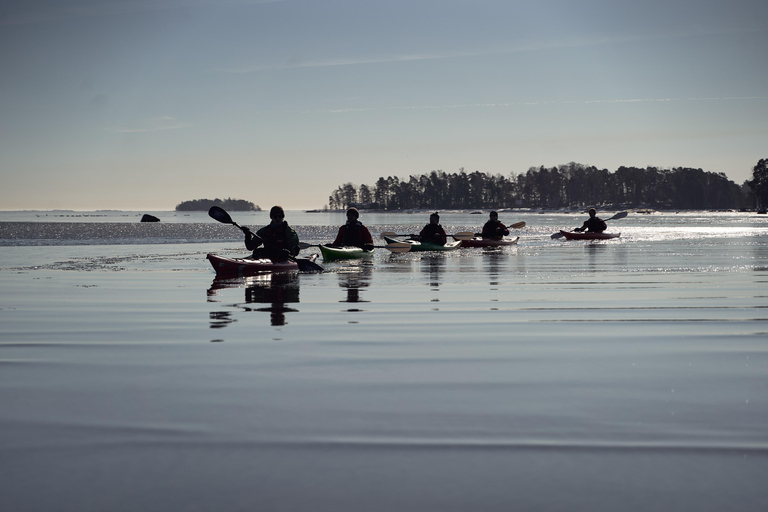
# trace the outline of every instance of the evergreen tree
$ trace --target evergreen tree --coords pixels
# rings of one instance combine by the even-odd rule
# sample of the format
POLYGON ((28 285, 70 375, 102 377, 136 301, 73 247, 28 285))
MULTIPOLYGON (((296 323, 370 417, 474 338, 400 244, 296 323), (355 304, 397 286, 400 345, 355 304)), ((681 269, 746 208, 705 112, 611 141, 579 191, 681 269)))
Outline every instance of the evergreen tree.
POLYGON ((757 207, 761 209, 768 207, 768 159, 760 159, 753 169, 752 176, 752 180, 748 182, 750 188, 754 191, 757 202, 757 207))

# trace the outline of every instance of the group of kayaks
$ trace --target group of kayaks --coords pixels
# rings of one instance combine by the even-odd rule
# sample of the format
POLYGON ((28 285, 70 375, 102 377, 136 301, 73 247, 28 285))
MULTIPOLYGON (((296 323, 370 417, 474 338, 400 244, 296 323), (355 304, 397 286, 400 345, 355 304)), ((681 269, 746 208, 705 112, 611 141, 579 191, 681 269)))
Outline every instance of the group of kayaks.
POLYGON ((484 239, 480 237, 463 238, 453 235, 454 240, 450 241, 443 245, 412 239, 398 240, 389 236, 384 235, 383 237, 387 244, 393 246, 399 243, 405 243, 410 245, 408 252, 433 251, 449 251, 464 247, 474 248, 481 247, 503 247, 517 244, 519 237, 504 239, 484 239))
MULTIPOLYGON (((317 253, 307 258, 292 258, 286 261, 273 261, 269 259, 241 258, 230 258, 209 253, 207 257, 214 269, 218 277, 241 276, 272 272, 289 272, 293 271, 318 272, 324 269, 316 263, 317 253)), ((385 232, 380 235, 387 243, 384 248, 395 253, 425 251, 451 251, 461 247, 490 248, 516 245, 520 237, 498 239, 492 238, 483 238, 477 234, 469 232, 460 232, 452 235, 453 241, 442 245, 419 240, 415 235, 402 235, 392 232, 385 232), (395 237, 407 237, 402 241, 395 237)), ((321 244, 314 247, 319 247, 325 261, 366 258, 372 256, 373 248, 367 249, 357 247, 326 245, 321 244)), ((571 231, 562 231, 555 233, 550 238, 564 238, 568 240, 602 240, 620 237, 620 233, 603 233, 571 231)), ((212 206, 209 210, 209 216, 221 223, 230 224, 258 238, 247 228, 239 226, 224 209, 218 206, 212 206)), ((508 227, 515 229, 525 228, 526 222, 517 222, 508 227)), ((627 212, 619 212, 607 220, 619 219, 627 216, 627 212)), ((314 246, 304 243, 300 243, 301 249, 314 246)))
MULTIPOLYGON (((314 261, 316 254, 309 258, 297 258, 289 261, 277 262, 268 259, 230 258, 209 253, 207 257, 218 276, 232 276, 251 275, 266 272, 315 271, 323 270, 314 261)), ((398 239, 396 233, 382 233, 382 237, 387 243, 383 248, 396 252, 428 252, 450 251, 462 248, 489 248, 511 246, 518 244, 519 237, 496 239, 489 239, 462 232, 452 236, 454 240, 442 245, 432 243, 411 238, 398 239)), ((325 245, 318 245, 324 261, 371 258, 374 250, 365 250, 359 247, 325 245)), ((560 230, 560 236, 568 240, 602 240, 620 237, 620 233, 581 233, 560 230)))
MULTIPOLYGON (((388 244, 382 247, 394 253, 409 252, 432 252, 451 251, 463 247, 501 247, 513 245, 518 242, 519 237, 500 239, 484 239, 468 232, 464 232, 453 235, 454 240, 442 245, 412 238, 400 239, 394 237, 405 236, 389 232, 381 233, 381 237, 388 244)), ((357 247, 322 245, 318 246, 325 261, 348 259, 357 259, 372 256, 373 250, 367 250, 357 247)))

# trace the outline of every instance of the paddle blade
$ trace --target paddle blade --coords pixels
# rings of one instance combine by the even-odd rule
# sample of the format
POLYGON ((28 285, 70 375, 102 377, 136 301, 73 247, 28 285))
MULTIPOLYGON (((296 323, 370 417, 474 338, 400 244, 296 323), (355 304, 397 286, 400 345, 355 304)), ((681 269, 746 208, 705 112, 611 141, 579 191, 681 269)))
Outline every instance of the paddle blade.
POLYGON ((616 213, 615 215, 608 219, 606 220, 614 220, 621 219, 627 217, 628 213, 627 211, 623 211, 623 212, 616 213))
POLYGON ((508 227, 515 229, 520 229, 526 226, 526 223, 523 221, 519 222, 518 222, 511 225, 508 227))
POLYGON ((295 258, 295 260, 298 265, 300 272, 323 272, 324 268, 318 264, 313 261, 314 258, 295 258))
POLYGON ((469 240, 475 237, 474 233, 470 232, 459 232, 451 236, 456 240, 469 240))
POLYGON ((231 217, 225 210, 220 207, 216 206, 212 206, 208 211, 209 216, 218 221, 224 223, 231 224, 235 224, 231 217))
POLYGON ((394 253, 402 253, 410 251, 412 244, 407 243, 403 242, 396 242, 385 245, 384 248, 394 253))
POLYGON ((380 234, 380 238, 384 239, 386 237, 394 237, 401 236, 394 232, 388 231, 387 232, 383 232, 380 234))
POLYGON ((565 236, 561 233, 560 232, 552 234, 550 238, 553 239, 558 239, 563 237, 565 236))

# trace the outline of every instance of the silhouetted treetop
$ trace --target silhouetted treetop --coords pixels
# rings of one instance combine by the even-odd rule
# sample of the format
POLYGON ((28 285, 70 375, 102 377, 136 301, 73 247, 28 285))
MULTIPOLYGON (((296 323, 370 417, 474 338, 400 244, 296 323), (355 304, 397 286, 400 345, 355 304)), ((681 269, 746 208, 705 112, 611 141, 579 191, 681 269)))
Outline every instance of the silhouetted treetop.
POLYGON ((760 159, 753 169, 752 176, 752 180, 747 182, 749 187, 754 191, 758 209, 765 209, 768 205, 768 158, 765 159, 760 159))
MULTIPOLYGON (((381 177, 372 185, 361 185, 359 189, 351 182, 340 186, 328 197, 330 209, 343 209, 349 206, 359 206, 383 210, 414 209, 478 209, 523 207, 528 208, 578 208, 599 205, 616 205, 665 209, 731 209, 748 207, 745 189, 727 178, 725 174, 684 167, 665 169, 654 167, 619 167, 615 172, 572 162, 568 164, 551 167, 530 167, 527 172, 505 176, 477 171, 467 173, 462 167, 455 174, 436 169, 428 173, 401 178, 395 176, 381 177)), ((768 159, 764 165, 766 169, 765 183, 768 184, 768 159)))

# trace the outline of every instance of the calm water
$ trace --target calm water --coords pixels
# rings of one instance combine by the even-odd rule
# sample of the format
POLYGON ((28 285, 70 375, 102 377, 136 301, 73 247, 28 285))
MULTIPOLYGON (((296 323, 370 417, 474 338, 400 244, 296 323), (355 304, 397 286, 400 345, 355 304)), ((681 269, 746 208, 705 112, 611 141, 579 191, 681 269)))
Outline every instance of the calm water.
MULTIPOLYGON (((500 213, 506 223, 525 221, 518 246, 501 250, 465 249, 445 254, 389 254, 381 248, 369 263, 323 263, 326 273, 216 280, 204 254, 245 255, 239 231, 198 213, 151 212, 0 212, 0 511, 269 511, 626 510, 765 511, 768 501, 768 218, 748 213, 677 213, 634 215, 608 224, 622 238, 593 244, 550 239, 558 229, 580 225, 583 214, 500 213), (141 213, 154 213, 161 224, 138 224, 141 213)), ((288 220, 309 244, 331 240, 344 215, 289 212, 288 220)), ((372 232, 416 232, 428 219, 425 213, 362 215, 372 232)), ((440 217, 448 232, 478 231, 488 214, 444 213, 440 217)), ((231 212, 238 224, 263 226, 268 214, 231 212)))

